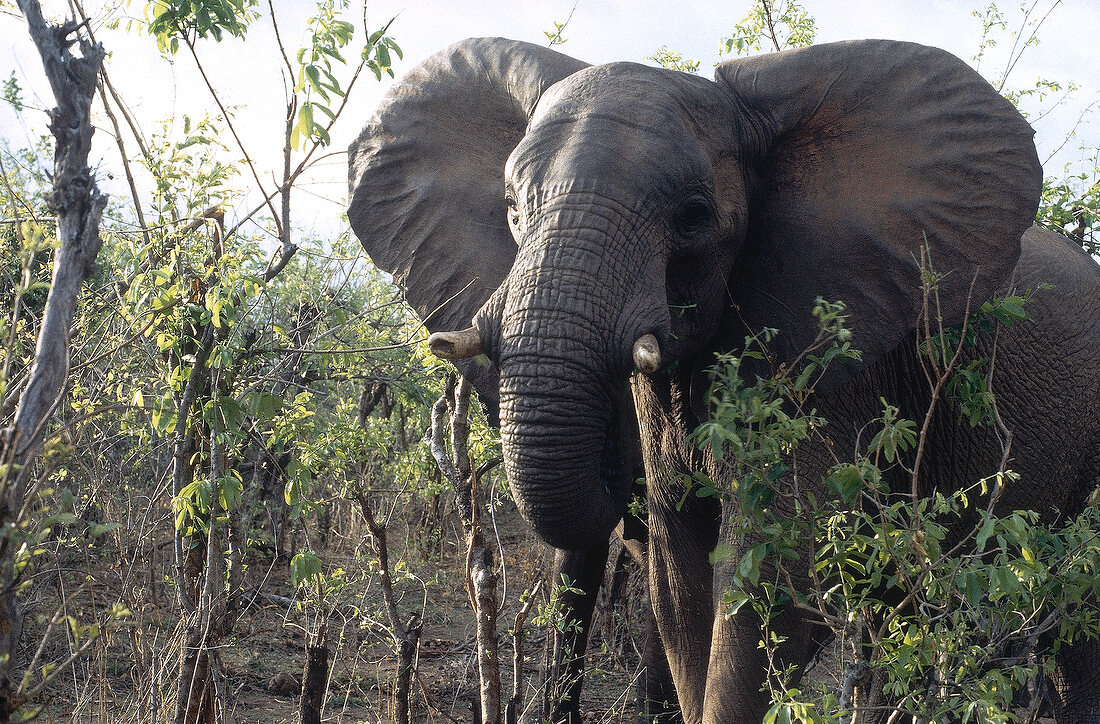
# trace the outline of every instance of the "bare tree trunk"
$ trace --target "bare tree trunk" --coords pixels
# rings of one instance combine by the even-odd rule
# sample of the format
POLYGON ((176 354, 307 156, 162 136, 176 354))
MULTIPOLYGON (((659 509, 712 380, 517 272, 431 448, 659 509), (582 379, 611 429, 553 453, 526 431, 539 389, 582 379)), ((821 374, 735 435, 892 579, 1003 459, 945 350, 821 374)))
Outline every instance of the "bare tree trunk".
POLYGON ((422 629, 421 612, 413 612, 404 623, 398 613, 389 564, 386 525, 378 521, 372 509, 368 495, 361 491, 356 498, 368 528, 378 561, 383 600, 393 637, 398 642, 398 675, 394 690, 393 719, 397 724, 410 724, 412 679, 415 672, 415 657, 422 629))
MULTIPOLYGON (((218 706, 225 707, 218 652, 221 642, 231 633, 239 609, 243 579, 243 557, 250 519, 245 514, 246 506, 240 501, 221 509, 220 495, 214 494, 209 504, 205 532, 201 528, 201 521, 192 521, 190 534, 184 529, 176 529, 175 548, 178 593, 184 631, 184 646, 180 661, 175 717, 176 724, 215 724, 218 706)), ((224 440, 191 413, 206 401, 229 394, 228 383, 220 368, 211 369, 208 360, 220 337, 228 334, 227 328, 216 329, 212 322, 194 332, 198 340, 189 356, 191 367, 183 390, 176 400, 172 481, 173 494, 177 496, 192 482, 202 460, 208 457, 209 467, 205 473, 216 486, 225 485, 230 461, 224 440)), ((211 259, 219 261, 224 253, 224 216, 219 212, 212 215, 211 259)), ((175 364, 184 364, 182 355, 175 364)))
POLYGON ((501 724, 501 690, 497 619, 496 577, 492 550, 485 543, 478 517, 478 488, 480 477, 500 463, 500 459, 490 460, 475 470, 472 466, 468 449, 469 433, 468 415, 471 390, 469 382, 461 377, 456 386, 453 378, 448 381, 446 393, 434 404, 432 412, 431 449, 439 468, 455 489, 457 502, 467 536, 467 553, 466 562, 467 590, 471 607, 475 614, 477 655, 480 686, 480 721, 484 724, 501 724), (451 456, 447 455, 444 444, 444 416, 450 408, 451 456))
MULTIPOLYGON (((371 505, 369 494, 361 490, 356 497, 369 532, 378 564, 384 604, 394 639, 397 643, 398 654, 397 678, 394 689, 393 720, 398 724, 411 724, 411 707, 412 681, 416 668, 415 664, 422 628, 421 612, 415 611, 403 622, 399 614, 390 571, 386 523, 377 519, 371 505)), ((385 385, 375 381, 369 389, 364 388, 359 400, 358 425, 362 428, 366 427, 368 418, 378 402, 385 400, 385 385)))
POLYGON ((397 724, 407 724, 411 721, 412 687, 412 681, 416 668, 415 661, 422 628, 422 624, 419 612, 413 612, 401 628, 401 635, 398 647, 398 675, 395 687, 395 710, 399 715, 397 719, 397 724))
POLYGON ((196 616, 192 622, 188 624, 185 630, 185 638, 180 668, 180 678, 176 702, 176 724, 214 724, 214 688, 211 650, 205 643, 206 632, 201 619, 196 616))
MULTIPOLYGON (((190 549, 188 572, 188 580, 199 587, 196 608, 188 614, 185 632, 185 644, 181 660, 176 715, 176 724, 213 724, 216 720, 216 678, 219 672, 218 646, 229 629, 230 603, 226 586, 227 563, 223 552, 229 544, 231 521, 227 520, 219 523, 216 509, 213 501, 205 549, 197 546, 190 549), (197 551, 205 551, 205 559, 198 555, 197 551)), ((224 474, 223 452, 216 443, 211 452, 213 463, 212 475, 217 478, 224 474)))
MULTIPOLYGON (((17 532, 34 495, 33 474, 45 427, 60 401, 69 371, 69 333, 82 283, 91 275, 101 244, 98 225, 108 197, 99 193, 87 163, 93 131, 89 111, 105 50, 99 45, 80 38, 80 59, 70 54, 70 37, 80 26, 70 20, 61 26, 47 26, 37 0, 18 0, 58 104, 50 113, 50 128, 56 140, 52 193, 48 202, 57 215, 58 248, 55 254, 52 279, 28 384, 20 397, 13 424, 0 440, 0 462, 5 472, 0 477, 0 528, 17 532)), ((25 701, 20 677, 15 671, 23 619, 16 596, 19 574, 14 565, 20 542, 13 533, 0 541, 0 722, 6 723, 25 701)))
POLYGON ((479 524, 468 533, 467 575, 471 603, 475 613, 478 669, 479 674, 483 724, 501 724, 501 690, 497 619, 496 575, 494 569, 492 551, 485 545, 479 524))
POLYGON ((327 644, 327 620, 323 619, 319 625, 320 629, 306 645, 306 661, 303 678, 300 711, 301 724, 321 724, 321 714, 328 682, 329 666, 329 650, 327 644))

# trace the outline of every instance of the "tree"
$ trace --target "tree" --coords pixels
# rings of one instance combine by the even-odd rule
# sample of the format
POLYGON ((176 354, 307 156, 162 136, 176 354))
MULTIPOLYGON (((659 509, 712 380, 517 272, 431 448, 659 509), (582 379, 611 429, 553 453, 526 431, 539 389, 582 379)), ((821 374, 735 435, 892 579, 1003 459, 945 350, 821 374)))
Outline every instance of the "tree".
MULTIPOLYGON (((51 678, 45 670, 41 682, 32 687, 30 670, 17 680, 13 667, 22 632, 22 617, 16 595, 24 583, 22 576, 36 543, 34 535, 26 530, 28 512, 34 505, 43 474, 38 467, 39 454, 58 444, 54 438, 44 444, 45 431, 64 390, 69 364, 69 333, 82 283, 92 274, 100 247, 99 224, 107 199, 99 193, 87 164, 92 132, 90 109, 95 89, 94 82, 104 55, 103 47, 79 37, 81 58, 71 56, 69 39, 80 27, 72 21, 57 27, 47 26, 37 0, 21 0, 20 4, 58 104, 51 114, 51 129, 57 142, 50 207, 57 215, 57 249, 31 369, 19 396, 12 423, 3 433, 0 450, 0 621, 0 721, 8 722, 17 710, 43 690, 51 678)), ((16 294, 8 350, 12 351, 21 298, 30 288, 27 274, 16 294)), ((23 244, 30 256, 42 248, 45 234, 37 228, 23 244)), ((89 630, 74 657, 84 653, 95 633, 89 630)), ((11 394, 5 373, 3 394, 11 394)))

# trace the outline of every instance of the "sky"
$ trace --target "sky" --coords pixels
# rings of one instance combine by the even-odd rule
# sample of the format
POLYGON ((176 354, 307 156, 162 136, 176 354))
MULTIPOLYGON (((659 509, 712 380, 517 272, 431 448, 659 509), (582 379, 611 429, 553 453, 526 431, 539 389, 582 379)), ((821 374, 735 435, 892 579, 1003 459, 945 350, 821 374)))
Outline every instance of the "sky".
MULTIPOLYGON (((701 61, 701 74, 710 78, 721 38, 748 12, 751 0, 545 0, 537 3, 512 0, 369 0, 365 15, 371 31, 395 17, 389 31, 406 55, 394 64, 397 75, 432 53, 466 37, 498 35, 545 45, 555 22, 567 23, 558 50, 591 63, 627 60, 642 62, 663 46, 701 61)), ((1085 156, 1079 146, 1100 146, 1100 108, 1078 126, 1078 140, 1063 141, 1086 107, 1100 98, 1100 0, 1064 0, 1048 13, 1053 0, 1024 0, 1036 19, 1045 16, 1037 46, 1027 48, 1009 76, 1007 87, 1028 88, 1040 77, 1081 87, 1059 106, 1050 98, 1041 106, 1029 105, 1040 157, 1049 174, 1085 156)), ((170 60, 160 56, 152 39, 138 30, 109 29, 104 22, 111 17, 141 17, 146 0, 86 2, 94 31, 109 52, 107 71, 147 135, 166 120, 217 112, 209 93, 185 50, 170 60)), ((267 2, 261 2, 263 17, 252 25, 245 40, 199 41, 199 54, 220 95, 235 107, 235 122, 264 179, 271 179, 280 167, 285 102, 284 83, 267 2)), ((803 0, 802 6, 817 20, 817 43, 859 38, 884 38, 912 41, 944 48, 973 64, 981 37, 981 22, 970 13, 983 6, 980 0, 803 0)), ((346 149, 392 80, 377 83, 369 73, 355 89, 342 121, 333 129, 332 144, 295 199, 295 218, 303 233, 323 235, 339 231, 346 192, 346 149)), ((0 100, 0 135, 13 147, 26 146, 46 130, 44 109, 54 104, 21 17, 0 5, 0 82, 15 76, 27 107, 20 115, 0 100)), ((105 117, 99 116, 93 159, 105 192, 128 196, 117 159, 118 152, 105 117)), ((312 0, 272 0, 284 44, 292 51, 306 42, 306 21, 316 5, 312 0)), ((977 68, 990 80, 1000 76, 1007 65, 1013 30, 1018 30, 1024 16, 1013 0, 1000 3, 1009 26, 977 68)), ((357 27, 356 44, 362 44, 363 7, 353 0, 347 14, 357 27)), ((60 19, 67 11, 65 2, 42 0, 47 18, 60 19)), ((237 214, 255 202, 248 198, 240 203, 237 214)))

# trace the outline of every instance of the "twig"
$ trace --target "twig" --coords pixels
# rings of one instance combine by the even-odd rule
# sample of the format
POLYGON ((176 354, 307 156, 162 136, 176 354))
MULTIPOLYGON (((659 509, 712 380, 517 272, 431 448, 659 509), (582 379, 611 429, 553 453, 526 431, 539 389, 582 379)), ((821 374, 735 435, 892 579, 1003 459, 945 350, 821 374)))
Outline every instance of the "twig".
POLYGON ((544 580, 539 579, 530 591, 516 615, 511 633, 513 641, 513 685, 512 696, 507 706, 506 713, 506 724, 515 724, 518 720, 518 714, 523 708, 523 663, 526 634, 523 628, 530 609, 537 598, 544 580))
POLYGON ((764 11, 766 23, 767 24, 769 36, 776 51, 780 51, 781 47, 778 41, 777 34, 772 17, 771 9, 769 0, 760 0, 764 11))
MULTIPOLYGON (((226 124, 237 143, 238 147, 241 151, 245 162, 251 171, 259 191, 267 196, 262 182, 254 164, 235 128, 230 114, 223 104, 207 75, 204 67, 198 57, 192 41, 185 33, 183 38, 210 93, 221 112, 226 124)), ((283 233, 281 218, 270 201, 270 196, 267 203, 272 213, 278 236, 282 239, 283 233)))

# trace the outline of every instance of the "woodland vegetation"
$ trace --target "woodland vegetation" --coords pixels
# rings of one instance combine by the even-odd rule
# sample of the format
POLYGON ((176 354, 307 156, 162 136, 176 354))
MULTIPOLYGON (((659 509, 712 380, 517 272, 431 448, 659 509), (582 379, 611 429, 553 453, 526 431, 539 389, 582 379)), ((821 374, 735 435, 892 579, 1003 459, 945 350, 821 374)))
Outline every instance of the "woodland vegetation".
MULTIPOLYGON (((498 721, 539 713, 552 693, 544 649, 573 624, 556 600, 570 582, 546 580, 544 552, 516 515, 499 467, 499 442, 452 368, 428 354, 423 329, 390 281, 372 266, 348 232, 320 238, 301 231, 302 175, 327 154, 333 124, 362 124, 343 115, 347 99, 364 85, 401 71, 400 33, 384 22, 363 27, 341 0, 317 0, 303 48, 285 46, 263 65, 287 79, 281 167, 264 169, 240 128, 250 111, 219 95, 217 69, 202 65, 205 44, 245 42, 250 26, 280 22, 274 5, 253 0, 161 0, 131 3, 133 43, 155 44, 166 59, 198 66, 221 113, 142 124, 112 81, 111 64, 95 35, 104 11, 69 0, 74 21, 55 29, 42 19, 37 0, 0 1, 0 11, 23 13, 50 75, 58 101, 49 135, 29 148, 0 143, 0 548, 0 722, 30 719, 115 722, 350 721, 498 721), (101 195, 87 169, 89 122, 115 140, 130 196, 101 195)), ((769 606, 791 600, 826 611, 838 634, 837 665, 798 687, 778 677, 772 721, 842 722, 859 669, 850 641, 865 633, 853 612, 887 603, 869 600, 865 582, 894 578, 911 599, 945 612, 921 629, 907 624, 871 634, 885 655, 874 664, 908 672, 915 685, 894 692, 909 710, 1002 722, 1041 714, 1043 661, 1028 644, 1043 634, 1096 635, 1100 622, 1086 601, 1100 554, 1089 519, 1050 533, 1021 513, 998 519, 987 509, 972 542, 991 557, 938 551, 935 517, 989 497, 1011 477, 982 481, 960 496, 886 505, 844 521, 825 503, 808 522, 773 520, 760 507, 784 453, 813 431, 812 412, 787 414, 807 386, 805 378, 739 379, 733 358, 718 372, 720 413, 698 440, 742 461, 745 529, 760 537, 738 568, 747 584, 758 585, 762 563, 794 536, 822 535, 821 569, 844 585, 815 593, 771 587, 768 601, 729 591, 730 606, 755 605, 766 628, 769 606), (977 642, 967 633, 997 614, 997 640, 977 642), (870 531, 886 524, 902 531, 887 550, 870 531), (1003 598, 981 595, 995 580, 1003 598), (1060 631, 1050 611, 1065 613, 1060 631)), ((622 554, 611 569, 594 636, 585 706, 599 721, 632 721, 630 682, 645 579, 622 554)), ((1038 219, 1100 254, 1100 168, 1049 169, 1038 219)), ((794 0, 758 1, 720 44, 728 55, 765 52, 814 42, 814 19, 794 0)), ((861 464, 834 476, 838 499, 858 495, 897 452, 919 444, 922 429, 886 408, 861 464)), ((1026 53, 1056 3, 1008 12, 991 4, 974 14, 986 32, 975 62, 998 40, 1026 53)), ((928 346, 947 385, 977 425, 990 414, 982 369, 953 369, 953 354, 966 332, 928 346)), ((1075 88, 1062 80, 1017 87, 1010 64, 990 81, 1010 99, 1054 103, 1075 88)), ((823 305, 820 365, 848 353, 841 309, 823 305)), ((1026 323, 1026 298, 1009 298, 982 310, 974 324, 1026 323)), ((664 47, 651 60, 686 72, 701 72, 700 63, 664 47)), ((15 74, 4 82, 4 101, 22 114, 32 114, 15 74)), ((550 45, 563 43, 567 20, 545 34, 550 45)), ((692 494, 728 494, 699 479, 692 494)))

